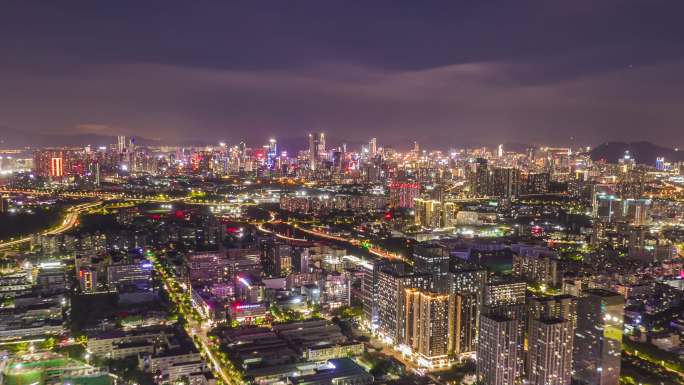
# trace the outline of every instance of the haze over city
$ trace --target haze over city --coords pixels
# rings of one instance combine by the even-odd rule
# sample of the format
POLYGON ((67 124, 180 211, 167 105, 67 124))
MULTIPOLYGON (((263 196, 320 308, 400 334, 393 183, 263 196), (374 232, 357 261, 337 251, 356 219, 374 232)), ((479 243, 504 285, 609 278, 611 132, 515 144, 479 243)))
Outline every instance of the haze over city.
POLYGON ((0 126, 10 144, 31 133, 62 134, 132 135, 176 143, 250 140, 259 142, 268 137, 304 137, 309 131, 325 131, 329 137, 347 141, 366 141, 369 133, 392 145, 405 147, 400 138, 419 141, 430 147, 507 143, 570 145, 597 145, 606 141, 649 141, 668 146, 683 142, 682 71, 684 28, 679 18, 684 6, 677 1, 581 1, 554 2, 532 1, 496 2, 437 1, 427 6, 413 2, 237 2, 193 3, 174 1, 140 2, 7 2, 0 17, 0 126))

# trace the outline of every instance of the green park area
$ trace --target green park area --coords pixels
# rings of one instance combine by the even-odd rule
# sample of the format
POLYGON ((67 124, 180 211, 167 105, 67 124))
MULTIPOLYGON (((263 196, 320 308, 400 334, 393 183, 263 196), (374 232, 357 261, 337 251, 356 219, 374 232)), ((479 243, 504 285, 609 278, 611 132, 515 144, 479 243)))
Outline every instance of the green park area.
POLYGON ((83 373, 83 369, 88 368, 84 363, 77 360, 57 356, 45 359, 21 361, 16 361, 9 364, 6 368, 3 374, 4 379, 2 384, 11 385, 41 385, 47 383, 59 383, 75 385, 112 385, 112 380, 109 375, 99 373, 89 374, 83 373))
POLYGON ((680 376, 684 376, 684 364, 677 354, 662 350, 650 344, 636 342, 624 338, 622 347, 623 351, 627 354, 648 362, 657 365, 673 372, 677 372, 680 376))

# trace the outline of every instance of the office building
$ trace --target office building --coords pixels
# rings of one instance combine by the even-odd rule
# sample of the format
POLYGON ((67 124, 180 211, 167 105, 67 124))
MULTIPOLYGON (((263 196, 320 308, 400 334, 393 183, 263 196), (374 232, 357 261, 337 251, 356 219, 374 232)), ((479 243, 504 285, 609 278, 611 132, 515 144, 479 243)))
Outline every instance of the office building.
POLYGON ((317 170, 319 164, 321 160, 325 153, 325 133, 309 133, 309 151, 308 155, 309 159, 309 168, 313 171, 317 170))
POLYGON ((107 267, 107 282, 110 288, 118 288, 124 286, 147 287, 151 284, 152 274, 152 264, 146 260, 145 260, 134 263, 114 264, 107 267))

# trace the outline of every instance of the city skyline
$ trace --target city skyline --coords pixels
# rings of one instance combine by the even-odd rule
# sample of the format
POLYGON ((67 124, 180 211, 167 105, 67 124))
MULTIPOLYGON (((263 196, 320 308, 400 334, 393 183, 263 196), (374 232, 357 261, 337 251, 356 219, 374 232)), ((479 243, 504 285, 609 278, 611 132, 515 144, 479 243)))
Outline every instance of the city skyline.
POLYGON ((684 75, 682 3, 660 0, 471 2, 465 0, 342 2, 303 0, 284 2, 9 1, 0 12, 0 257, 0 384, 224 385, 684 385, 684 129, 684 75))

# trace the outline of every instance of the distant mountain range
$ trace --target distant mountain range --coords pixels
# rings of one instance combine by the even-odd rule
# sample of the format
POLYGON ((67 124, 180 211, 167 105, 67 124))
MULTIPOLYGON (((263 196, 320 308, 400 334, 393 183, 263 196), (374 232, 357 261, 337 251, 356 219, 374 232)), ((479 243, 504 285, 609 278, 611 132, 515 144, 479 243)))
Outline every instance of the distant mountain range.
POLYGON ((610 163, 616 163, 618 159, 624 157, 627 150, 638 164, 654 165, 657 157, 664 157, 666 161, 673 162, 680 161, 684 161, 684 149, 678 151, 675 149, 661 146, 648 142, 643 141, 630 143, 622 142, 610 142, 604 143, 594 148, 590 151, 590 155, 593 161, 604 160, 610 163))

